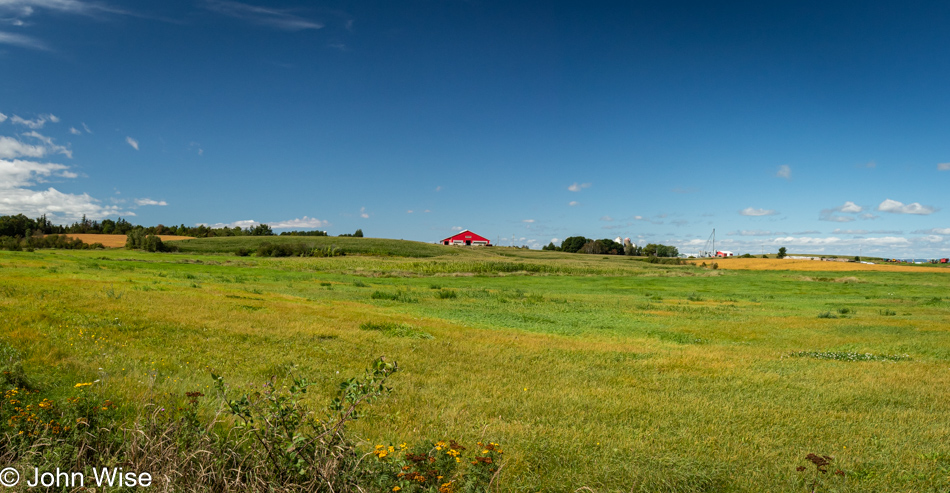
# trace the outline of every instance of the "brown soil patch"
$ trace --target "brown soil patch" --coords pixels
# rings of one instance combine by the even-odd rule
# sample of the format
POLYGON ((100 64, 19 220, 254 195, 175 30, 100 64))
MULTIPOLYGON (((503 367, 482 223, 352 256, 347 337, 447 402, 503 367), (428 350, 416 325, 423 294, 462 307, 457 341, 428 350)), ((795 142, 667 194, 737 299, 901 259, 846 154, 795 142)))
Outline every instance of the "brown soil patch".
MULTIPOLYGON (((105 247, 112 248, 124 247, 126 243, 127 235, 89 234, 66 234, 67 237, 79 239, 87 244, 100 243, 105 247)), ((177 240, 192 239, 192 237, 171 235, 159 235, 162 241, 170 241, 177 240)))
POLYGON ((748 270, 781 270, 804 271, 878 271, 901 272, 932 272, 936 271, 950 273, 950 268, 934 266, 891 264, 865 264, 854 262, 845 262, 793 259, 731 258, 691 260, 690 264, 701 265, 704 261, 708 266, 717 262, 719 269, 748 270))

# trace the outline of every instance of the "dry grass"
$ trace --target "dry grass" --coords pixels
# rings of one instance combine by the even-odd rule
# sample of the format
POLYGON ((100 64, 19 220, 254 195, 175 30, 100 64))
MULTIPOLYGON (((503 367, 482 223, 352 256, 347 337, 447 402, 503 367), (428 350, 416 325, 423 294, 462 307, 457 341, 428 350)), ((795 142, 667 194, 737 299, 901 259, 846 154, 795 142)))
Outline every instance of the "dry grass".
POLYGON ((913 272, 932 271, 950 273, 950 269, 940 267, 894 264, 865 264, 854 262, 844 262, 794 259, 726 258, 718 259, 690 260, 693 265, 700 265, 704 262, 708 265, 717 262, 719 269, 742 270, 771 270, 778 271, 782 270, 805 271, 873 271, 896 272, 913 272))
MULTIPOLYGON (((89 244, 100 243, 105 247, 110 248, 120 248, 126 246, 127 235, 88 234, 67 234, 66 236, 70 238, 75 238, 89 244)), ((172 235, 159 235, 162 241, 168 241, 192 239, 192 237, 172 235)))

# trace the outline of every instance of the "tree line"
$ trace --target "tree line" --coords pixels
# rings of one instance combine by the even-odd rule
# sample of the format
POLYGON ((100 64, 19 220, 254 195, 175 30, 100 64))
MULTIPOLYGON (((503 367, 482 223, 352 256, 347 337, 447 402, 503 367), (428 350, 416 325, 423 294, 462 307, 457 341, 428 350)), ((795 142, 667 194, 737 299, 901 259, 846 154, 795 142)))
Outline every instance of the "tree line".
POLYGON ((571 236, 562 241, 561 245, 557 246, 552 242, 545 246, 542 250, 589 254, 641 256, 656 257, 679 257, 679 250, 674 246, 650 243, 644 246, 636 246, 630 243, 622 244, 610 239, 590 239, 583 236, 571 236))

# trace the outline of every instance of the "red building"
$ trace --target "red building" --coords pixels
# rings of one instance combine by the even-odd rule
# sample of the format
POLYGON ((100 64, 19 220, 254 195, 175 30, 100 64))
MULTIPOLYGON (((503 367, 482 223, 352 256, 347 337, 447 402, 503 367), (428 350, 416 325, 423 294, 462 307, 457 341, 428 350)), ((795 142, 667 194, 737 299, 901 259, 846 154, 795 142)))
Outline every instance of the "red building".
POLYGON ((464 230, 441 241, 442 245, 466 245, 487 246, 491 246, 490 241, 486 238, 467 230, 464 230))

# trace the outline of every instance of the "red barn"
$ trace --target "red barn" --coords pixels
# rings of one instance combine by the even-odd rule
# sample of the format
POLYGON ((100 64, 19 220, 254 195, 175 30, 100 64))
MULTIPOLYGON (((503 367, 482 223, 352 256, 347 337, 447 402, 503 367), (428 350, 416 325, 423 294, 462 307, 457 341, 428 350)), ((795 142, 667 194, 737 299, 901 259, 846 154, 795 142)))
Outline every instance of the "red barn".
POLYGON ((491 246, 490 241, 486 238, 467 230, 464 230, 450 237, 446 238, 440 242, 444 245, 466 245, 487 246, 491 246))

